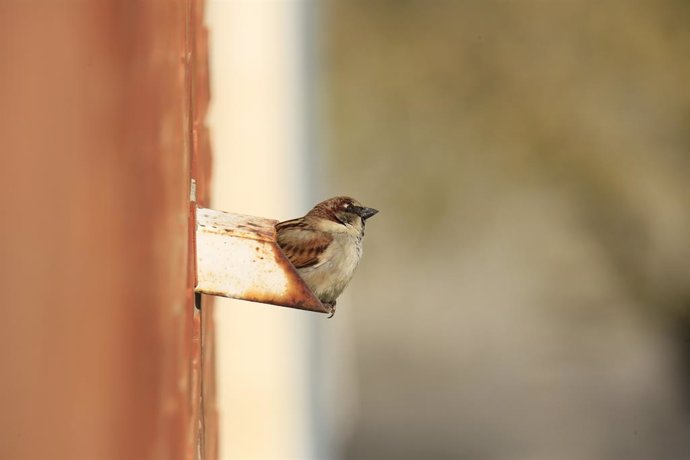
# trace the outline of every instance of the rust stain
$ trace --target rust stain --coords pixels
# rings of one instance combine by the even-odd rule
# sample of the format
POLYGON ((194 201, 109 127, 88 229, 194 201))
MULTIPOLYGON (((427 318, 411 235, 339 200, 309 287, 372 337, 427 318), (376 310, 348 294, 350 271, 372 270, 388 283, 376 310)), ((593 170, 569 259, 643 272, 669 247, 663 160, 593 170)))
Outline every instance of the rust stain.
MULTIPOLYGON (((254 289, 250 288, 243 290, 241 294, 235 294, 225 291, 207 286, 203 287, 203 293, 209 295, 235 298, 243 300, 311 311, 321 313, 330 313, 308 287, 276 243, 272 243, 271 246, 276 264, 285 275, 287 279, 287 285, 285 291, 278 293, 272 293, 262 289, 254 289)), ((210 281, 210 285, 218 285, 222 283, 210 281)), ((263 261, 264 257, 258 257, 263 261)))
POLYGON ((287 276, 288 280, 287 290, 284 295, 284 300, 288 303, 299 305, 299 308, 305 308, 314 311, 325 313, 330 313, 307 286, 290 261, 280 248, 276 242, 272 247, 276 263, 281 267, 287 276))
MULTIPOLYGON (((209 231, 218 233, 223 232, 229 235, 269 242, 275 241, 276 236, 276 232, 274 227, 277 222, 276 220, 244 215, 233 214, 227 212, 214 210, 213 212, 205 216, 207 220, 208 225, 204 226, 209 231)), ((207 212, 203 209, 202 212, 207 212)))

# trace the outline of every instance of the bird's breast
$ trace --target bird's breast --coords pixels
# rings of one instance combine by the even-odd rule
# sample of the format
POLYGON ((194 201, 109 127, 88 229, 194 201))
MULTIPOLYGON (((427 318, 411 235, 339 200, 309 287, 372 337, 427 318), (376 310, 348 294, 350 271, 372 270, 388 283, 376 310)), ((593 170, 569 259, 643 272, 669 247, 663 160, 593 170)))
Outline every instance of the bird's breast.
POLYGON ((299 270, 301 275, 317 297, 324 302, 333 302, 340 295, 351 279, 359 263, 362 253, 362 239, 357 235, 340 234, 335 236, 332 242, 322 256, 323 262, 311 267, 306 267, 299 270))

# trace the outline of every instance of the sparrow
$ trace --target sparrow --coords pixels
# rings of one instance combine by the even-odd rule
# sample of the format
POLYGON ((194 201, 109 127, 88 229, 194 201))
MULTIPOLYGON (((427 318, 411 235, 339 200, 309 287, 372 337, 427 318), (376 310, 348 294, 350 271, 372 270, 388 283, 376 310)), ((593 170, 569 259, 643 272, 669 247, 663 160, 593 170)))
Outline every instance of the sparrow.
POLYGON ((277 243, 310 289, 329 311, 331 318, 335 313, 336 300, 350 281, 360 261, 366 220, 377 213, 376 209, 362 206, 357 200, 344 196, 339 196, 318 203, 303 217, 276 223, 277 243))

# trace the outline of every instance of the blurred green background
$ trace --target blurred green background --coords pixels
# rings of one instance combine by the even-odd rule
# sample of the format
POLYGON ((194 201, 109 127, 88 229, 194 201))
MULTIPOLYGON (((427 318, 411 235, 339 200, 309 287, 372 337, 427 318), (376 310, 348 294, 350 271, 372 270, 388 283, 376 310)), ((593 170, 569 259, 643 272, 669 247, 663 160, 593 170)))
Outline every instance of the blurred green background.
POLYGON ((321 132, 315 149, 327 159, 313 168, 325 195, 348 193, 382 212, 369 222, 363 260, 342 309, 351 339, 349 355, 356 393, 337 425, 337 453, 346 459, 613 459, 683 458, 690 449, 689 359, 690 261, 690 4, 686 1, 507 1, 375 0, 318 3, 314 49, 317 71, 312 80, 317 105, 314 118, 321 132))

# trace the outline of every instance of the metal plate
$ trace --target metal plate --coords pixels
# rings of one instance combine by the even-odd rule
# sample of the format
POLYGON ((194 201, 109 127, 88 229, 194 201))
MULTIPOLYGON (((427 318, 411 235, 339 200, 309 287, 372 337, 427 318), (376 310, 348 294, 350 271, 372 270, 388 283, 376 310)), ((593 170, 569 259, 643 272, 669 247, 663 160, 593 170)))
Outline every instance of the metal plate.
POLYGON ((198 281, 195 290, 202 293, 313 311, 323 313, 329 312, 309 289, 276 243, 275 220, 202 208, 198 208, 196 213, 197 223, 196 240, 198 281))

